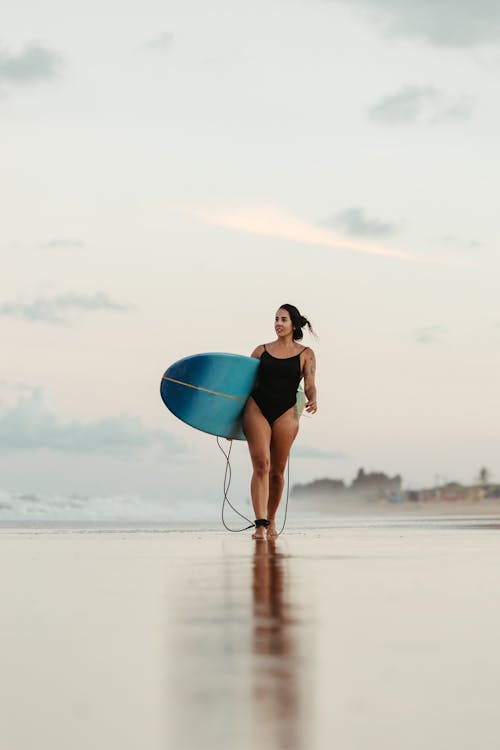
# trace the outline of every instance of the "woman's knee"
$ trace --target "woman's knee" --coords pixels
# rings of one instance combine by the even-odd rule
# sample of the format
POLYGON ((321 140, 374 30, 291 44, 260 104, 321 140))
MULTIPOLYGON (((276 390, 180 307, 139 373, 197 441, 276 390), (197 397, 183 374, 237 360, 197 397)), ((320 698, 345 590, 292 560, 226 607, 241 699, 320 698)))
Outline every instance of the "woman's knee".
POLYGON ((271 466, 269 474, 270 482, 275 484, 279 484, 283 483, 284 479, 284 471, 279 468, 271 466))
POLYGON ((264 475, 269 474, 270 466, 270 460, 269 456, 263 455, 257 455, 252 458, 252 461, 254 472, 259 475, 264 475))

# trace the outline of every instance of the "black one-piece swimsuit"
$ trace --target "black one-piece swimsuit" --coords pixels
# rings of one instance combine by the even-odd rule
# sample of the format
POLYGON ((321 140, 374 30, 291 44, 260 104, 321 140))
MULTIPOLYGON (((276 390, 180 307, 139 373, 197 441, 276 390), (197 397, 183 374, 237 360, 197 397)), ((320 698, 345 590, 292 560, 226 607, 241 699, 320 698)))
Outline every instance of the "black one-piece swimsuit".
POLYGON ((251 395, 265 418, 271 426, 276 419, 296 404, 296 394, 302 375, 301 370, 300 355, 308 347, 304 347, 296 356, 285 358, 277 358, 272 356, 264 346, 264 351, 261 356, 256 385, 251 395))

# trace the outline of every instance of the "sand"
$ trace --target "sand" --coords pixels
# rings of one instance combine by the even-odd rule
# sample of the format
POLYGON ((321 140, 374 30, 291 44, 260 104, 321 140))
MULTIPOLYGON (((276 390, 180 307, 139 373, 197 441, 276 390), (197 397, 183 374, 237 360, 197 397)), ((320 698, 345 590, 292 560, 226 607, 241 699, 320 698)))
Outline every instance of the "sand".
POLYGON ((0 691, 2 746, 11 750, 78 750, 118 748, 122 750, 215 749, 396 750, 498 748, 497 691, 500 668, 500 541, 497 521, 449 521, 444 527, 431 521, 388 525, 357 521, 334 528, 291 530, 274 544, 253 544, 248 536, 217 531, 113 530, 3 528, 0 532, 0 691))

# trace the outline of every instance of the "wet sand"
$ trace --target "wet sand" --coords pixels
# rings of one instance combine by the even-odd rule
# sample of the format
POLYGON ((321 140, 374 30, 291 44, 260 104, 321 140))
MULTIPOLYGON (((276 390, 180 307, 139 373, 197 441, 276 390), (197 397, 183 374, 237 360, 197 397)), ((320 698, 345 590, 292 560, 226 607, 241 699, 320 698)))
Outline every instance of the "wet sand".
POLYGON ((424 748, 497 748, 497 687, 500 670, 499 519, 447 520, 444 527, 434 521, 388 525, 357 521, 333 528, 291 530, 275 543, 253 543, 248 536, 213 531, 14 529, 0 530, 0 664, 0 704, 2 708, 2 745, 13 750, 106 748, 162 750, 220 749, 417 750, 424 748))

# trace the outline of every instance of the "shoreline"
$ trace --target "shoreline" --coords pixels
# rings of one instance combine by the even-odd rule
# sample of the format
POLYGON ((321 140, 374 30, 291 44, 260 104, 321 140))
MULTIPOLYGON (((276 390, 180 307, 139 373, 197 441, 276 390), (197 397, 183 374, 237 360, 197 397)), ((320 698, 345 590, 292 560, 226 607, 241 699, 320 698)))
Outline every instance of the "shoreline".
MULTIPOLYGON (((403 513, 373 514, 339 514, 330 516, 295 518, 287 523, 281 537, 333 532, 338 529, 389 529, 393 528, 424 529, 498 528, 500 524, 500 513, 466 513, 455 513, 407 514, 403 513)), ((226 539, 251 538, 252 529, 246 529, 239 532, 229 532, 219 523, 199 523, 189 522, 181 523, 150 521, 133 521, 25 520, 0 521, 0 535, 34 536, 47 534, 104 535, 144 535, 148 536, 193 535, 219 536, 226 539)))

